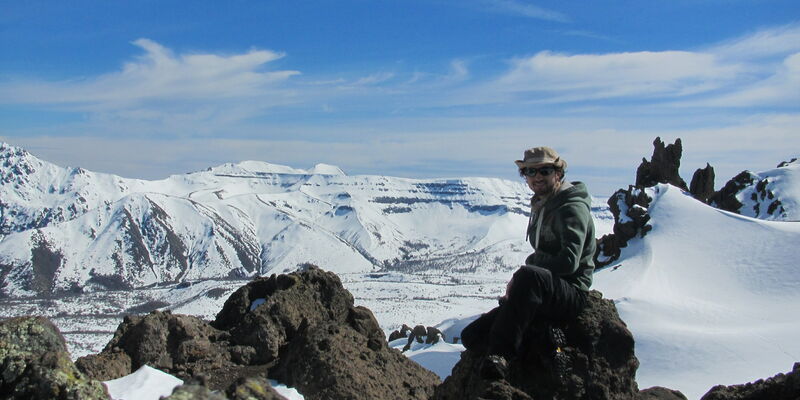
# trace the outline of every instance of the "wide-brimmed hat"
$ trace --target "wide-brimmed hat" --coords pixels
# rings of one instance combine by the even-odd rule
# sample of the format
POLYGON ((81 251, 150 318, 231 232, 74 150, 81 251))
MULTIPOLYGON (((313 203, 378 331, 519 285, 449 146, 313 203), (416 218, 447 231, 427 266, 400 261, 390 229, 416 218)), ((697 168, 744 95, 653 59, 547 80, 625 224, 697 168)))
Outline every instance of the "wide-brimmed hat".
POLYGON ((516 160, 515 162, 519 169, 520 168, 545 164, 551 164, 565 171, 567 165, 566 161, 562 159, 554 149, 546 146, 539 146, 541 147, 536 147, 525 150, 522 160, 516 160))

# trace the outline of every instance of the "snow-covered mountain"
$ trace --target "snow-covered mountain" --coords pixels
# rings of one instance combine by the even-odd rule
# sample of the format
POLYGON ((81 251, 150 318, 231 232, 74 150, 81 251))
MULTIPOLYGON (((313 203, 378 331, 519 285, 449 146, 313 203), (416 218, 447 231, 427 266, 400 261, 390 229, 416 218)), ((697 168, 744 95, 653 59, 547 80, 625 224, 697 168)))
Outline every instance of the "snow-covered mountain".
MULTIPOLYGON (((346 176, 337 167, 321 165, 307 171, 258 162, 228 164, 159 181, 142 181, 53 166, 13 147, 0 144, 0 226, 5 237, 0 240, 0 271, 6 295, 27 295, 50 289, 84 291, 64 296, 2 299, 0 317, 37 314, 51 317, 65 335, 74 357, 100 351, 124 315, 165 307, 177 312, 211 319, 231 292, 244 283, 240 280, 212 279, 294 269, 297 263, 312 262, 338 272, 358 303, 371 309, 386 333, 406 324, 438 325, 451 336, 471 318, 494 307, 512 271, 529 250, 521 230, 526 221, 528 191, 521 183, 490 179, 416 180, 374 176, 346 176), (92 291, 93 288, 131 288, 135 290, 92 291)), ((749 174, 756 177, 735 191, 742 215, 713 208, 666 184, 647 189, 650 232, 630 241, 613 267, 595 272, 594 288, 615 301, 621 316, 633 333, 640 365, 637 379, 641 388, 658 385, 681 390, 690 398, 698 398, 714 385, 742 383, 788 371, 800 358, 797 335, 800 330, 800 267, 800 217, 800 164, 794 161, 772 170, 749 174), (757 212, 751 202, 761 201, 758 211, 767 210, 779 199, 784 215, 757 212)), ((444 374, 458 357, 442 345, 428 350, 415 348, 412 358, 444 374)), ((599 235, 611 231, 609 213, 600 200, 594 210, 599 235)))
POLYGON ((756 218, 768 220, 787 221, 800 221, 800 169, 800 161, 796 157, 790 161, 781 162, 776 168, 756 173, 746 170, 729 180, 721 190, 715 193, 710 203, 719 208, 756 218))
MULTIPOLYGON (((522 232, 528 213, 528 190, 522 183, 486 178, 416 180, 378 176, 346 176, 339 168, 321 163, 308 171, 256 161, 220 165, 207 170, 154 181, 135 180, 73 168, 64 168, 42 161, 22 149, 2 143, 0 153, 0 294, 12 297, 135 288, 159 284, 211 278, 244 277, 293 270, 305 262, 334 266, 336 272, 398 271, 504 269, 515 268, 528 250, 522 232)), ((607 221, 611 217, 599 201, 596 216, 607 221)))

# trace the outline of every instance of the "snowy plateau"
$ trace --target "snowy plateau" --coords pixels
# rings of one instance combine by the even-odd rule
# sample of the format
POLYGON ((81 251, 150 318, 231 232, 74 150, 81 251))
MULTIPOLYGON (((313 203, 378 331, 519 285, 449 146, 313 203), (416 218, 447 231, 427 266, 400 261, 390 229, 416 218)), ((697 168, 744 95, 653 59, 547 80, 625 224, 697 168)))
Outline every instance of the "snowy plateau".
MULTIPOLYGON (((448 336, 458 332, 471 318, 494 307, 509 277, 530 252, 524 236, 530 194, 523 182, 478 178, 420 180, 378 176, 348 176, 337 167, 320 164, 306 171, 257 161, 227 164, 158 181, 137 180, 48 164, 18 147, 0 143, 0 316, 41 315, 49 317, 65 335, 73 358, 100 351, 125 315, 160 309, 212 319, 232 292, 254 276, 293 271, 308 262, 337 273, 357 302, 373 311, 387 335, 403 324, 437 326, 448 336)), ((800 268, 796 262, 800 257, 800 164, 794 162, 752 175, 780 199, 784 211, 779 217, 743 210, 737 214, 707 206, 673 186, 662 184, 648 189, 651 232, 630 242, 614 265, 596 272, 594 288, 615 302, 621 316, 634 335, 640 366, 636 377, 641 388, 658 385, 680 390, 690 398, 698 398, 716 384, 740 384, 788 371, 800 358, 800 268)), ((407 355, 444 377, 458 358, 459 345, 440 343, 430 348, 415 348, 407 355)), ((592 209, 598 236, 611 232, 615 221, 603 199, 597 198, 592 209)), ((746 187, 738 196, 745 209, 759 200, 756 189, 746 187)))

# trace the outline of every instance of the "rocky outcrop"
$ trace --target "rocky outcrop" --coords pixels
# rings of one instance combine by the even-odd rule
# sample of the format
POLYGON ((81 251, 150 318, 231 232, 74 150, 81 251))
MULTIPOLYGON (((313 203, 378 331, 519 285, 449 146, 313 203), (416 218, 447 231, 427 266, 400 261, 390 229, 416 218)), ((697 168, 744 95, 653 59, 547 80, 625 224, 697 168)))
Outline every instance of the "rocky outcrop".
POLYGON ((759 179, 756 175, 748 171, 743 171, 730 180, 718 191, 711 196, 708 201, 711 205, 717 208, 728 211, 738 213, 743 205, 735 196, 745 188, 754 184, 759 179))
MULTIPOLYGON (((210 390, 224 390, 242 379, 270 377, 296 388, 306 399, 389 398, 428 399, 439 382, 439 378, 388 346, 384 335, 370 310, 354 306, 352 295, 344 288, 336 275, 310 265, 304 271, 285 275, 257 278, 233 293, 211 323, 189 316, 157 311, 142 317, 127 317, 117 330, 114 337, 100 354, 79 359, 78 364, 86 373, 102 379, 110 379, 125 375, 145 364, 172 374, 184 380, 200 378, 210 390)), ((189 392, 202 396, 201 389, 186 387, 182 398, 190 396, 189 392)))
POLYGON ((755 382, 740 385, 724 386, 720 385, 713 388, 700 399, 703 400, 797 400, 800 396, 800 363, 795 363, 791 372, 785 374, 781 373, 765 380, 759 380, 755 382))
POLYGON ((259 346, 253 359, 271 361, 276 365, 269 370, 270 376, 298 389, 307 399, 352 398, 396 398, 427 399, 439 381, 437 376, 409 360, 397 351, 388 347, 385 337, 371 311, 362 307, 354 307, 352 295, 343 288, 338 276, 313 267, 303 272, 276 277, 257 279, 233 293, 212 325, 230 331, 232 343, 243 346, 259 346))
POLYGON ((647 211, 652 200, 643 188, 637 188, 632 185, 626 190, 620 189, 610 197, 607 203, 614 217, 615 221, 613 228, 613 233, 605 235, 598 240, 597 250, 594 257, 596 267, 600 268, 613 264, 621 255, 621 249, 627 246, 628 241, 636 237, 643 237, 653 228, 648 224, 650 217, 647 211))
POLYGON ((444 334, 438 329, 434 327, 426 327, 422 325, 416 325, 413 329, 404 323, 400 330, 396 330, 391 333, 389 337, 389 343, 399 339, 407 338, 407 341, 402 351, 404 352, 410 349, 413 343, 416 342, 422 344, 435 344, 444 338, 444 334))
POLYGON ((245 378, 240 380, 232 386, 226 391, 229 400, 285 400, 285 398, 276 392, 272 387, 269 382, 262 378, 245 378))
POLYGON ((413 329, 404 323, 401 328, 401 329, 393 331, 389 336, 388 341, 391 342, 397 339, 403 338, 407 338, 413 329))
POLYGON ((654 186, 660 183, 667 183, 682 189, 688 191, 685 181, 679 175, 680 160, 682 153, 682 143, 680 138, 676 139, 674 144, 667 145, 658 137, 653 141, 654 151, 650 161, 643 158, 641 163, 637 170, 635 186, 640 187, 649 187, 654 186))
POLYGON ((694 174, 690 183, 689 190, 693 197, 707 204, 709 198, 714 195, 715 189, 714 185, 715 177, 714 169, 707 163, 706 167, 701 169, 697 169, 694 174))
POLYGON ((78 371, 71 360, 63 337, 55 326, 48 320, 42 317, 17 317, 0 322, 0 392, 4 399, 72 399, 77 400, 108 399, 108 394, 101 382, 90 379, 78 371))
MULTIPOLYGON (((753 216, 757 218, 773 218, 782 219, 786 217, 786 210, 780 199, 770 188, 771 181, 776 178, 762 177, 749 171, 743 171, 723 185, 725 186, 710 196, 707 202, 713 206, 731 212, 753 216), (749 204, 750 210, 745 210, 745 203, 749 204)), ((780 163, 777 168, 787 168, 798 161, 794 158, 792 161, 780 163)))
POLYGON ((223 394, 218 391, 213 391, 209 389, 207 383, 201 380, 189 382, 173 389, 173 393, 169 396, 163 398, 163 400, 286 400, 286 398, 277 392, 266 379, 260 377, 256 378, 245 378, 241 379, 229 387, 223 394))
POLYGON ((247 352, 235 346, 230 346, 230 336, 227 332, 215 329, 206 322, 196 317, 184 315, 176 315, 169 312, 155 311, 145 316, 127 316, 117 329, 114 336, 101 353, 80 358, 76 362, 77 367, 91 377, 101 380, 108 380, 127 375, 145 365, 155 368, 173 375, 183 380, 187 380, 200 376, 207 376, 209 384, 215 389, 225 388, 240 376, 262 372, 266 372, 266 368, 243 363, 241 353, 247 352))
POLYGON ((520 357, 510 360, 506 377, 501 379, 483 379, 480 373, 481 363, 485 355, 466 350, 450 375, 437 389, 434 398, 438 400, 496 399, 631 399, 640 395, 634 376, 639 364, 634 354, 634 341, 632 335, 620 318, 613 303, 601 297, 599 292, 594 291, 590 294, 587 307, 575 319, 559 325, 566 338, 566 346, 560 349, 561 357, 554 356, 558 350, 553 343, 545 338, 547 325, 538 324, 530 329, 524 342, 531 344, 522 351, 520 357), (566 359, 566 369, 556 366, 556 358, 566 359), (556 374, 560 370, 565 371, 563 375, 556 374))
MULTIPOLYGON (((652 228, 647 224, 650 218, 646 211, 652 199, 645 193, 645 189, 663 183, 673 185, 685 191, 689 191, 684 180, 679 175, 680 160, 682 153, 682 146, 680 137, 673 144, 667 145, 658 137, 653 141, 654 149, 650 162, 644 158, 637 170, 635 185, 629 186, 627 190, 620 189, 611 196, 607 202, 615 219, 613 233, 605 235, 599 239, 596 252, 594 256, 596 267, 600 268, 611 265, 621 256, 621 249, 627 247, 628 241, 636 237, 643 237, 652 228)), ((712 166, 708 165, 705 169, 697 171, 692 181, 692 193, 696 193, 695 198, 709 197, 713 191, 714 172, 712 166)))
POLYGON ((679 391, 657 386, 640 391, 637 400, 687 400, 687 398, 679 391))

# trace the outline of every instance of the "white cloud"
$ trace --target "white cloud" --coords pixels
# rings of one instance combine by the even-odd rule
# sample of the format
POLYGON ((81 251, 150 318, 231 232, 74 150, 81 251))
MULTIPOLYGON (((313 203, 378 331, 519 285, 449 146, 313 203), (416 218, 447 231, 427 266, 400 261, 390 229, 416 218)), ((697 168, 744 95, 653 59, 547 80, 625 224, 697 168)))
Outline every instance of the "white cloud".
POLYGON ((568 22, 569 18, 562 13, 555 11, 546 9, 524 1, 518 0, 482 0, 481 3, 485 5, 489 11, 515 15, 532 18, 561 22, 568 22))
POLYGON ((360 86, 377 85, 388 81, 395 77, 395 74, 390 72, 379 72, 357 79, 352 85, 360 86))
POLYGON ((733 80, 741 72, 741 66, 734 64, 722 64, 714 55, 684 51, 640 52, 597 54, 562 54, 545 51, 530 57, 513 60, 511 69, 494 83, 498 89, 509 92, 541 92, 548 101, 565 101, 635 96, 680 96, 713 90, 733 80))
POLYGON ((125 63, 121 70, 94 78, 59 82, 33 82, 7 83, 0 87, 0 101, 6 102, 63 105, 79 109, 117 109, 153 101, 204 101, 269 95, 269 91, 273 85, 300 73, 292 70, 272 71, 260 71, 267 64, 284 56, 282 54, 266 50, 252 50, 242 54, 223 56, 212 54, 175 54, 169 49, 149 39, 138 39, 132 43, 146 52, 133 61, 125 63))
POLYGON ((766 57, 779 56, 781 58, 787 54, 794 53, 800 51, 800 24, 795 23, 778 27, 761 30, 754 33, 733 39, 713 46, 706 50, 709 53, 716 54, 727 58, 751 60, 766 57))
POLYGON ((697 106, 738 107, 787 107, 796 108, 800 107, 800 52, 787 57, 778 65, 770 76, 752 83, 742 85, 729 93, 701 101, 690 103, 697 106))
POLYGON ((510 68, 498 78, 476 89, 474 98, 483 98, 490 102, 510 102, 523 100, 543 103, 561 103, 583 101, 617 99, 635 100, 642 103, 670 101, 669 106, 688 107, 707 107, 796 106, 800 96, 800 23, 763 30, 697 50, 644 51, 596 54, 568 54, 543 51, 531 56, 510 60, 510 68))

